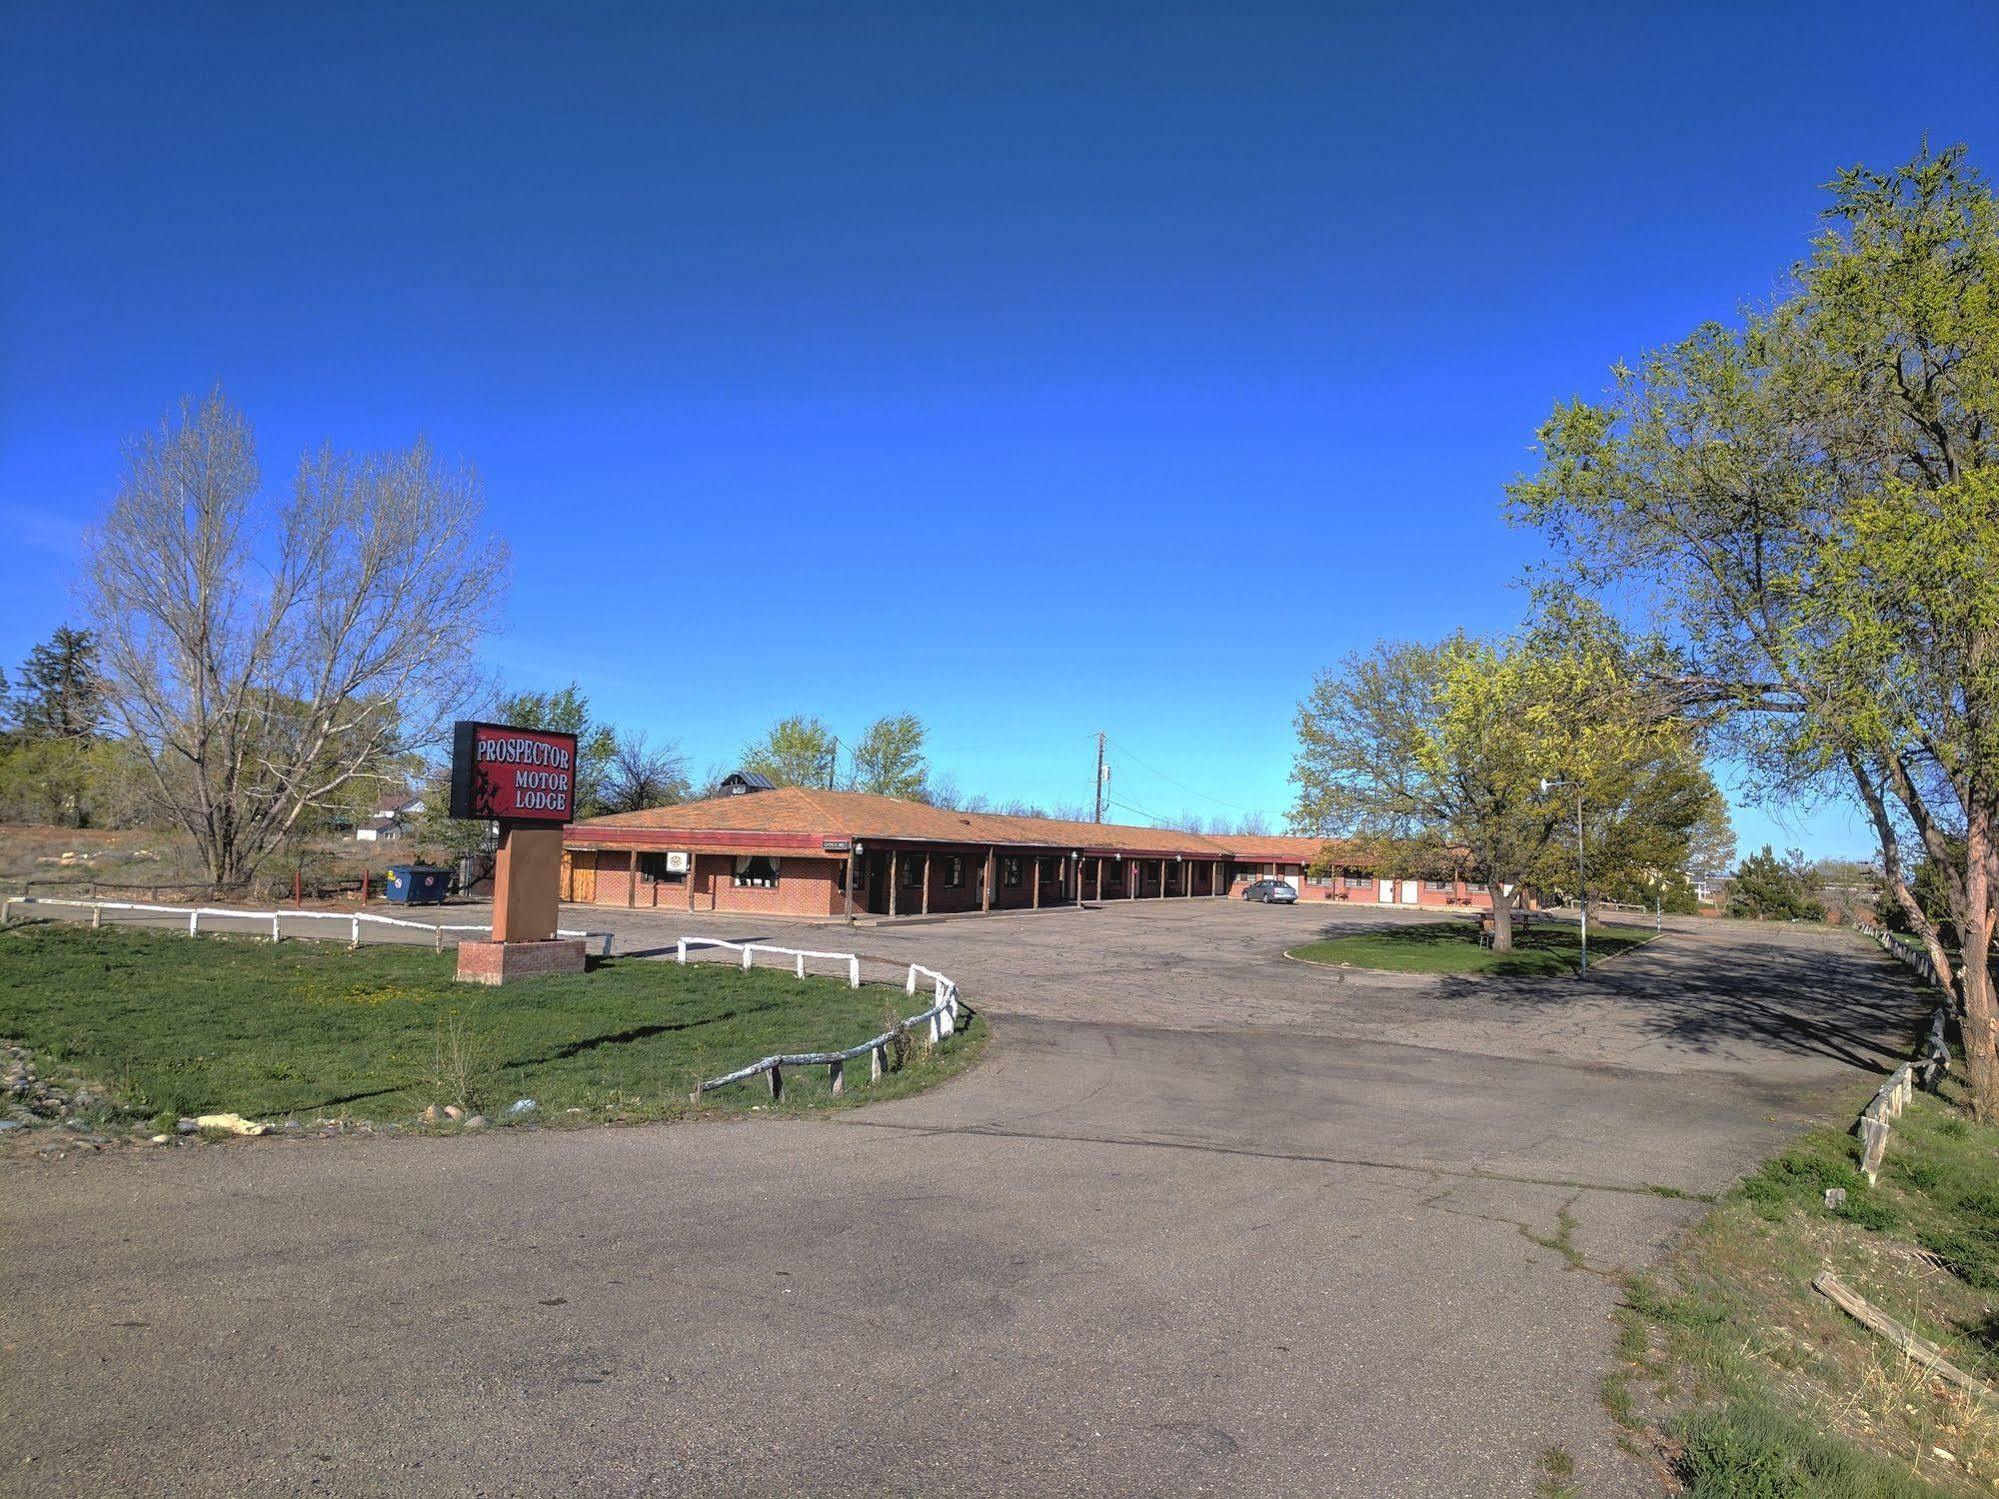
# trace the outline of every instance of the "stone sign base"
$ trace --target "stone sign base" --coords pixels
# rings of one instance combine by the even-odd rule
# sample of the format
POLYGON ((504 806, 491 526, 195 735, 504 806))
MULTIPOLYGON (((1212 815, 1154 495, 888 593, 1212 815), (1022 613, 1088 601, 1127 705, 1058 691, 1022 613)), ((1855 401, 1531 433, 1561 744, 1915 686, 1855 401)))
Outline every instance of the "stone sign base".
POLYGON ((467 941, 458 944, 457 980, 496 985, 521 979, 561 974, 580 974, 586 971, 585 941, 581 939, 559 939, 521 942, 467 941))

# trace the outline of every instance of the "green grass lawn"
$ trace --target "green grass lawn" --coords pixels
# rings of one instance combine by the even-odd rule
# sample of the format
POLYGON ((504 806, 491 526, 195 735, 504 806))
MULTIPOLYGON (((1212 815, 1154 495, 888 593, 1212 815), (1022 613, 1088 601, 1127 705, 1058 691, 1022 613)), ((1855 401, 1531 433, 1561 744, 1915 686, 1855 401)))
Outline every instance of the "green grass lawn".
MULTIPOLYGON (((611 958, 581 977, 555 977, 490 988, 454 982, 454 956, 410 948, 267 942, 35 924, 0 933, 0 1037, 35 1048, 44 1072, 65 1066, 108 1086, 133 1118, 231 1111, 255 1118, 319 1115, 406 1121, 428 1104, 456 1103, 499 1120, 512 1100, 534 1097, 545 1121, 578 1107, 590 1117, 651 1118, 686 1112, 694 1084, 779 1051, 845 1049, 885 1030, 890 1019, 924 1007, 901 990, 722 965, 611 958)), ((845 1097, 831 1100, 823 1067, 786 1072, 786 1110, 910 1093, 966 1066, 984 1036, 977 1022, 961 1037, 871 1085, 865 1062, 850 1066, 845 1097)), ((767 1086, 760 1080, 705 1095, 703 1109, 769 1105, 767 1086)))
MULTIPOLYGON (((1328 939, 1291 949, 1287 955, 1308 962, 1405 972, 1547 976, 1576 972, 1580 958, 1579 935, 1574 925, 1537 923, 1514 931, 1515 951, 1505 955, 1480 947, 1476 921, 1450 920, 1388 929, 1328 939)), ((1653 939, 1654 931, 1636 927, 1591 924, 1590 953, 1593 963, 1653 939)))
POLYGON ((1634 1439, 1649 1440, 1695 1496, 1764 1495, 1817 1499, 1911 1499, 1923 1495, 1991 1494, 1999 1484, 1999 1410, 1921 1371, 1811 1288, 1812 1277, 1827 1267, 1874 1305, 1940 1346, 1954 1365, 1991 1384, 1999 1381, 1999 1129, 1967 1117, 1958 1080, 1946 1078, 1942 1097, 1918 1094, 1892 1132, 1878 1186, 1869 1189, 1858 1169, 1859 1141, 1843 1130, 1808 1133, 1729 1192, 1658 1273, 1629 1279, 1620 1317, 1622 1366, 1604 1383, 1605 1403, 1634 1439), (1831 1186, 1847 1192, 1843 1207, 1825 1205, 1831 1186))

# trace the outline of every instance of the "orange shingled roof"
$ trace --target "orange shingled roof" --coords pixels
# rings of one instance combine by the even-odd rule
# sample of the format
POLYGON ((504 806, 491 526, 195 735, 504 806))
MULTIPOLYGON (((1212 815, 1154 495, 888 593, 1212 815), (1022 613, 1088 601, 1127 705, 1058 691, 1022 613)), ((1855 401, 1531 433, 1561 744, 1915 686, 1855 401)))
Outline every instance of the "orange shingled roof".
POLYGON ((1245 862, 1269 862, 1311 864, 1330 844, 1337 846, 1337 841, 1320 838, 1272 835, 1213 835, 1210 840, 1227 848, 1235 859, 1245 862))
MULTIPOLYGON (((1234 840, 1165 829, 951 810, 916 802, 858 792, 786 787, 771 790, 585 820, 571 826, 575 836, 599 842, 614 838, 618 829, 790 833, 825 838, 850 838, 1078 849, 1100 852, 1238 859, 1234 840)), ((1277 840, 1315 844, 1317 840, 1277 840)))

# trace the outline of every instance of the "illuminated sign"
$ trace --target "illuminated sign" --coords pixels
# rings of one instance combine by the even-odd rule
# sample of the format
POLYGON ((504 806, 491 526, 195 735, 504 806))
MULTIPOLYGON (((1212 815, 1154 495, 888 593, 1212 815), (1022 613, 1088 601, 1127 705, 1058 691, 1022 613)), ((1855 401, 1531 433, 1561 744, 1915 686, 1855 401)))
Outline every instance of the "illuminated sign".
POLYGON ((460 720, 456 723, 449 812, 453 818, 564 824, 574 819, 577 738, 571 734, 460 720))

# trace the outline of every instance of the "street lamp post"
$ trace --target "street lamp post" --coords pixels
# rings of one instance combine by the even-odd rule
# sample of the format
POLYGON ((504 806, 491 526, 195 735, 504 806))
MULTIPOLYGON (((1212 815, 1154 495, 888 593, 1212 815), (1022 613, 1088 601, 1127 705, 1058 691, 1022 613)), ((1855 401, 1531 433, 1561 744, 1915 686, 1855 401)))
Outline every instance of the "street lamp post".
POLYGON ((1580 972, 1586 974, 1588 969, 1588 928, 1584 825, 1584 793, 1580 783, 1564 780, 1551 780, 1544 778, 1540 783, 1543 796, 1553 789, 1567 787, 1577 790, 1576 832, 1578 864, 1580 929, 1580 972))

